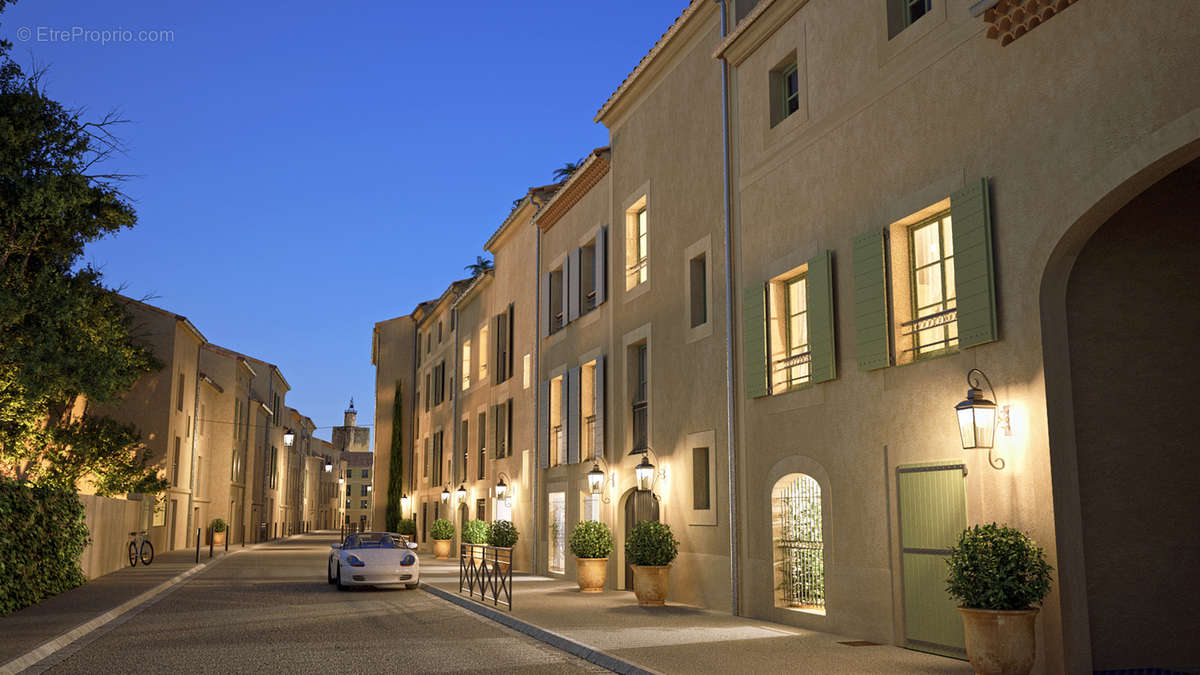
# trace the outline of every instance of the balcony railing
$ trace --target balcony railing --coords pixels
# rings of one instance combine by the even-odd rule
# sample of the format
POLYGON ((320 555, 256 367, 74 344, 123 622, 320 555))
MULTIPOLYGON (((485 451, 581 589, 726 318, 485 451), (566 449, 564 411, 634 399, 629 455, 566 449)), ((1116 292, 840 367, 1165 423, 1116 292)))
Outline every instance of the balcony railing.
POLYGON ((554 459, 552 465, 564 464, 564 458, 562 454, 566 446, 565 435, 565 430, 561 424, 553 427, 551 431, 551 436, 554 443, 552 458, 554 459))
POLYGON ((586 312, 590 311, 596 308, 597 304, 597 293, 594 289, 585 294, 583 305, 583 311, 586 312))
POLYGON ((944 328, 957 323, 957 308, 950 308, 909 321, 900 323, 902 335, 911 336, 913 340, 913 346, 904 351, 919 351, 923 352, 936 351, 948 347, 957 342, 957 334, 951 336, 950 331, 944 328), (920 340, 920 334, 926 331, 940 328, 944 329, 933 334, 941 333, 942 339, 925 342, 920 340))
POLYGON ((564 316, 562 312, 558 312, 551 317, 550 328, 550 333, 554 333, 562 329, 564 324, 564 316))
POLYGON ((586 416, 584 420, 583 430, 584 432, 581 444, 582 452, 581 457, 594 457, 594 444, 596 415, 586 416))

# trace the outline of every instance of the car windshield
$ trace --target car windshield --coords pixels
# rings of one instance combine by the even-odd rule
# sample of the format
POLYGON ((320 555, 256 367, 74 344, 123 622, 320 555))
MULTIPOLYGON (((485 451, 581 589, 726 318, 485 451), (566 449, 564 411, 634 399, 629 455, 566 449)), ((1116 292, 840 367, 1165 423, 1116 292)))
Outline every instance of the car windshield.
POLYGON ((347 549, 399 548, 405 548, 406 546, 402 535, 387 533, 362 533, 348 537, 342 548, 347 549))

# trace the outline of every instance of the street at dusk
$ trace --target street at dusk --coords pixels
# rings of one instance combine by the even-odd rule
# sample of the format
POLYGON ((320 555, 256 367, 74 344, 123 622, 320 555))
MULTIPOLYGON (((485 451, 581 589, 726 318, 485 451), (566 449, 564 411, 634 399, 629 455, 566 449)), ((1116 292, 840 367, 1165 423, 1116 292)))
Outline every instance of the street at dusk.
POLYGON ((1200 494, 1192 467, 1200 443, 1189 405, 1200 371, 1200 0, 614 0, 604 3, 466 0, 442 7, 298 0, 283 7, 219 0, 197 7, 156 1, 0 0, 0 675, 30 672, 528 672, 1071 675, 1200 675, 1200 494))

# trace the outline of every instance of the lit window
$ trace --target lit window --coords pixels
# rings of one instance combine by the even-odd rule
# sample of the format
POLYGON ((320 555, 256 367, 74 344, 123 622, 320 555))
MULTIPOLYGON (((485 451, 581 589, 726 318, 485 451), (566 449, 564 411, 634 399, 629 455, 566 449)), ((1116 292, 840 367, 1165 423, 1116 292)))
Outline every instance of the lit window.
POLYGON ((956 299, 951 221, 950 213, 946 212, 909 228, 910 262, 910 275, 912 286, 914 347, 917 358, 957 347, 958 341, 956 314, 956 299))
MULTIPOLYGON (((465 340, 462 346, 462 374, 461 378, 462 384, 462 388, 464 391, 469 389, 471 384, 471 340, 465 340)), ((481 372, 485 367, 482 362, 481 357, 481 372)), ((479 344, 486 344, 482 339, 479 344)))
POLYGON ((809 349, 808 320, 808 287, 806 273, 801 273, 772 280, 770 297, 771 303, 771 393, 778 394, 808 383, 811 377, 811 353, 809 349))
POLYGON ((627 214, 626 259, 626 291, 630 290, 648 281, 648 211, 645 198, 641 198, 627 214))
MULTIPOLYGON (((478 351, 479 377, 480 382, 486 380, 488 376, 488 368, 487 351, 489 333, 487 325, 480 327, 478 343, 480 347, 478 351)), ((470 369, 470 362, 468 358, 464 363, 464 372, 469 373, 470 369)), ((463 389, 468 388, 465 382, 463 389)), ((467 341, 468 346, 470 341, 467 341)))

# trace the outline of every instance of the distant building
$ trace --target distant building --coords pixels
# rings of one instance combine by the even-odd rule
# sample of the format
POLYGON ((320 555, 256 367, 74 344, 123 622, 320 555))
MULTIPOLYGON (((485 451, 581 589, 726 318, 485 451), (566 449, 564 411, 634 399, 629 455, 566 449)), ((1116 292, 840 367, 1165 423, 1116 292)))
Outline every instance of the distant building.
POLYGON ((344 413, 344 425, 339 427, 333 427, 331 440, 335 450, 339 452, 371 452, 370 441, 370 429, 365 427, 358 427, 356 423, 357 414, 352 398, 349 407, 344 413))

